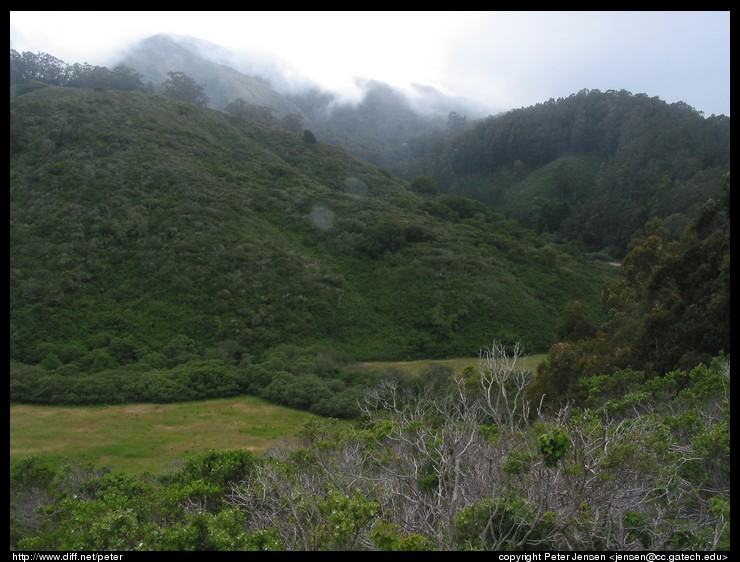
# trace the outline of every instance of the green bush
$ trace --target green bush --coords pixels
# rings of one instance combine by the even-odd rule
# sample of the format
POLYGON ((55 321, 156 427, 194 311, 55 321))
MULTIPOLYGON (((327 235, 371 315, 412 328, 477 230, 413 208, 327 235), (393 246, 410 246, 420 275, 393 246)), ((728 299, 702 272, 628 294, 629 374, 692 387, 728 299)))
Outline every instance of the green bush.
POLYGON ((561 426, 557 426, 550 431, 543 434, 538 437, 538 451, 542 454, 545 465, 549 467, 555 467, 564 458, 571 446, 571 442, 565 429, 561 426))

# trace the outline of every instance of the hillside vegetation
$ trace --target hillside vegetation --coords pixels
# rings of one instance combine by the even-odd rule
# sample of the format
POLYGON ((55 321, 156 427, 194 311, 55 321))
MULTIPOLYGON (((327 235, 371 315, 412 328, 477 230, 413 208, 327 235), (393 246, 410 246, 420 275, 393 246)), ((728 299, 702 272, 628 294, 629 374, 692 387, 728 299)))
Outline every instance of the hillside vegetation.
POLYGON ((513 358, 495 346, 488 350, 478 369, 436 388, 402 389, 390 381, 375 388, 362 401, 362 423, 354 425, 314 422, 307 424, 298 443, 273 448, 259 457, 245 450, 202 451, 158 472, 139 474, 115 472, 84 463, 53 467, 35 457, 23 457, 10 465, 10 550, 364 551, 423 550, 460 551, 730 551, 729 362, 721 360, 639 384, 640 372, 623 371, 607 380, 595 378, 588 382, 595 392, 587 409, 565 407, 545 416, 525 396, 526 381, 513 358))
POLYGON ((666 221, 674 235, 678 235, 709 198, 719 198, 730 166, 730 117, 722 115, 706 117, 684 103, 668 104, 656 97, 611 90, 604 92, 586 89, 570 96, 515 110, 477 122, 470 130, 447 140, 432 136, 421 137, 409 142, 408 171, 433 176, 444 192, 461 194, 488 202, 520 223, 558 241, 571 240, 587 251, 606 251, 619 259, 625 254, 632 235, 653 217, 666 221))
MULTIPOLYGON (((59 388, 70 388, 68 375, 105 372, 125 366, 136 371, 118 375, 138 387, 125 396, 162 398, 168 391, 147 390, 145 371, 172 369, 194 360, 209 361, 202 369, 223 369, 234 393, 233 369, 266 360, 266 353, 281 346, 320 346, 331 355, 356 360, 424 358, 475 355, 487 341, 519 342, 530 352, 545 351, 556 339, 554 324, 567 303, 579 299, 593 319, 600 319, 599 301, 604 281, 616 278, 613 266, 556 248, 484 205, 462 197, 419 194, 406 182, 324 143, 307 144, 299 134, 264 127, 217 111, 151 94, 42 86, 11 98, 10 254, 11 262, 11 356, 21 373, 26 365, 42 365, 47 374, 65 373, 59 388)), ((187 400, 199 394, 192 390, 180 395, 187 400)))
MULTIPOLYGON (((716 128, 718 143, 693 160, 700 115, 688 117, 682 134, 657 135, 634 118, 635 137, 612 153, 573 151, 574 123, 564 117, 562 130, 548 128, 567 104, 513 114, 507 141, 497 145, 491 122, 470 132, 489 131, 496 153, 438 148, 441 162, 470 164, 442 192, 431 175, 416 175, 407 182, 325 143, 310 131, 295 131, 250 119, 250 106, 229 113, 142 92, 128 69, 69 68, 60 75, 61 61, 11 53, 10 415, 29 413, 27 404, 94 404, 149 402, 110 410, 127 417, 124 429, 145 421, 135 416, 159 410, 147 432, 150 446, 177 446, 183 458, 155 473, 112 472, 99 464, 109 451, 133 463, 143 457, 141 441, 82 447, 68 463, 57 447, 75 448, 86 430, 105 438, 108 427, 93 427, 98 408, 31 410, 88 422, 67 436, 58 427, 26 418, 26 433, 16 424, 15 445, 22 447, 10 458, 10 550, 730 550, 730 162, 722 163, 725 117, 701 121, 716 128), (253 394, 273 402, 352 422, 310 420, 298 437, 257 455, 243 447, 274 428, 241 408, 254 399, 222 401, 219 408, 203 399, 253 394), (245 431, 245 443, 214 440, 207 450, 196 429, 219 423, 245 431), (565 225, 583 212, 603 239, 565 241, 565 225), (494 207, 459 194, 461 188, 497 192, 494 207), (41 451, 18 437, 55 438, 56 451, 41 451), (507 171, 507 145, 530 156, 507 171), (537 359, 536 373, 522 352, 548 351, 537 359), (478 356, 477 366, 440 359, 478 356), (530 128, 519 129, 521 115, 537 115, 530 128), (604 240, 628 240, 622 253, 604 240), (191 402, 177 407, 151 405, 152 402, 191 402), (172 434, 193 427, 185 442, 172 434), (674 214, 655 211, 671 203, 674 214)), ((579 92, 576 101, 609 100, 616 95, 579 92)), ((610 137, 581 131, 593 146, 608 146, 610 137)), ((288 414, 286 434, 295 435, 293 412, 288 414)))

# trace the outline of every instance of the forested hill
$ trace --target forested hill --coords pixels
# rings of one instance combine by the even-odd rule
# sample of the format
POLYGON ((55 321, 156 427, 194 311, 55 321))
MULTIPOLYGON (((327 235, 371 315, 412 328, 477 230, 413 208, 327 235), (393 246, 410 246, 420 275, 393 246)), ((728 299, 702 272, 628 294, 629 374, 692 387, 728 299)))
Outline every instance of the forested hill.
POLYGON ((50 55, 11 52, 11 88, 23 88, 26 80, 66 86, 153 92, 211 107, 266 125, 299 132, 308 127, 325 143, 336 145, 364 161, 373 163, 408 181, 419 176, 433 176, 443 193, 461 195, 483 201, 554 243, 570 242, 586 252, 603 252, 615 259, 623 259, 632 236, 654 218, 662 219, 673 237, 678 237, 707 200, 719 198, 729 170, 730 119, 726 116, 705 116, 683 103, 668 104, 656 97, 621 91, 583 90, 570 96, 477 121, 470 105, 420 86, 413 102, 407 95, 384 84, 368 81, 358 84, 366 94, 360 103, 344 103, 329 92, 314 90, 282 95, 257 78, 203 57, 214 50, 193 38, 176 38, 159 35, 135 45, 125 64, 112 69, 76 64, 68 65, 50 55), (418 104, 424 102, 431 113, 418 113, 418 104))
POLYGON ((420 138, 410 144, 409 170, 434 176, 443 191, 467 195, 490 203, 525 225, 547 235, 553 240, 574 240, 590 251, 607 250, 618 258, 624 254, 632 234, 653 217, 667 219, 667 225, 679 233, 709 198, 719 198, 730 166, 730 118, 726 116, 705 116, 683 103, 668 104, 658 98, 624 91, 583 90, 568 97, 516 110, 479 122, 468 131, 446 142, 435 142, 430 138, 420 138))
POLYGON ((598 320, 603 281, 614 276, 612 265, 563 252, 485 205, 458 197, 435 194, 425 182, 401 180, 308 136, 263 126, 204 107, 151 94, 27 84, 23 94, 11 96, 10 163, 10 344, 12 361, 66 368, 71 372, 92 372, 129 365, 169 367, 194 358, 213 358, 236 364, 281 344, 321 344, 356 359, 430 357, 475 353, 490 341, 519 342, 530 352, 545 351, 556 339, 554 327, 566 304, 580 298, 588 314, 598 320))

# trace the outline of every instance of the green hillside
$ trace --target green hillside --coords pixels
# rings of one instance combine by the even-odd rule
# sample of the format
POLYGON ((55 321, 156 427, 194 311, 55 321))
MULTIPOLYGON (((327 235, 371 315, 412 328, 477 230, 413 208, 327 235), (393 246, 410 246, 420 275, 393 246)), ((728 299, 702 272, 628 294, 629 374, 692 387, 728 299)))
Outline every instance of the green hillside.
POLYGON ((621 90, 598 91, 586 89, 566 97, 515 110, 477 122, 471 129, 442 143, 427 140, 413 167, 418 175, 433 175, 444 192, 460 194, 487 202, 522 224, 548 236, 553 241, 573 241, 586 251, 607 251, 617 258, 624 256, 633 235, 654 217, 665 221, 675 237, 695 217, 708 199, 720 197, 730 166, 730 117, 722 115, 706 117, 683 102, 669 104, 657 98, 621 90))
POLYGON ((91 67, 58 81, 62 63, 52 57, 20 58, 11 51, 10 189, 10 549, 22 551, 409 550, 730 552, 730 231, 729 116, 705 118, 686 106, 621 92, 584 92, 482 122, 448 142, 419 142, 406 180, 349 155, 316 128, 299 132, 142 91, 105 91, 119 83, 141 83, 124 67, 107 74, 91 67))
POLYGON ((602 284, 614 275, 612 266, 562 252, 482 204, 454 196, 423 197, 410 190, 407 183, 324 143, 308 144, 298 134, 267 128, 209 109, 149 94, 52 87, 43 87, 11 98, 10 256, 11 260, 11 359, 33 365, 48 359, 82 373, 131 364, 171 367, 192 358, 214 358, 236 363, 246 357, 257 358, 277 344, 322 345, 355 360, 429 358, 476 354, 487 341, 521 342, 528 352, 545 351, 555 340, 554 326, 565 305, 579 298, 597 320, 602 284))

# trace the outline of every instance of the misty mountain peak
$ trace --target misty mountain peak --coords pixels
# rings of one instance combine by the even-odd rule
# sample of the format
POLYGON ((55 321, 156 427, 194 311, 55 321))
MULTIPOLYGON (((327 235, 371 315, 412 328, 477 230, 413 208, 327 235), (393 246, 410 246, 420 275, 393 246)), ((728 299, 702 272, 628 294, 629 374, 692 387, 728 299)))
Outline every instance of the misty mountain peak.
POLYGON ((217 45, 189 36, 179 36, 161 33, 142 40, 132 46, 119 64, 123 64, 137 70, 145 80, 158 84, 166 80, 169 72, 183 72, 203 86, 206 93, 210 99, 210 106, 215 109, 224 110, 230 103, 239 98, 251 104, 270 108, 278 118, 291 113, 301 114, 300 109, 273 88, 263 78, 245 74, 224 63, 233 58, 228 50, 217 45))

